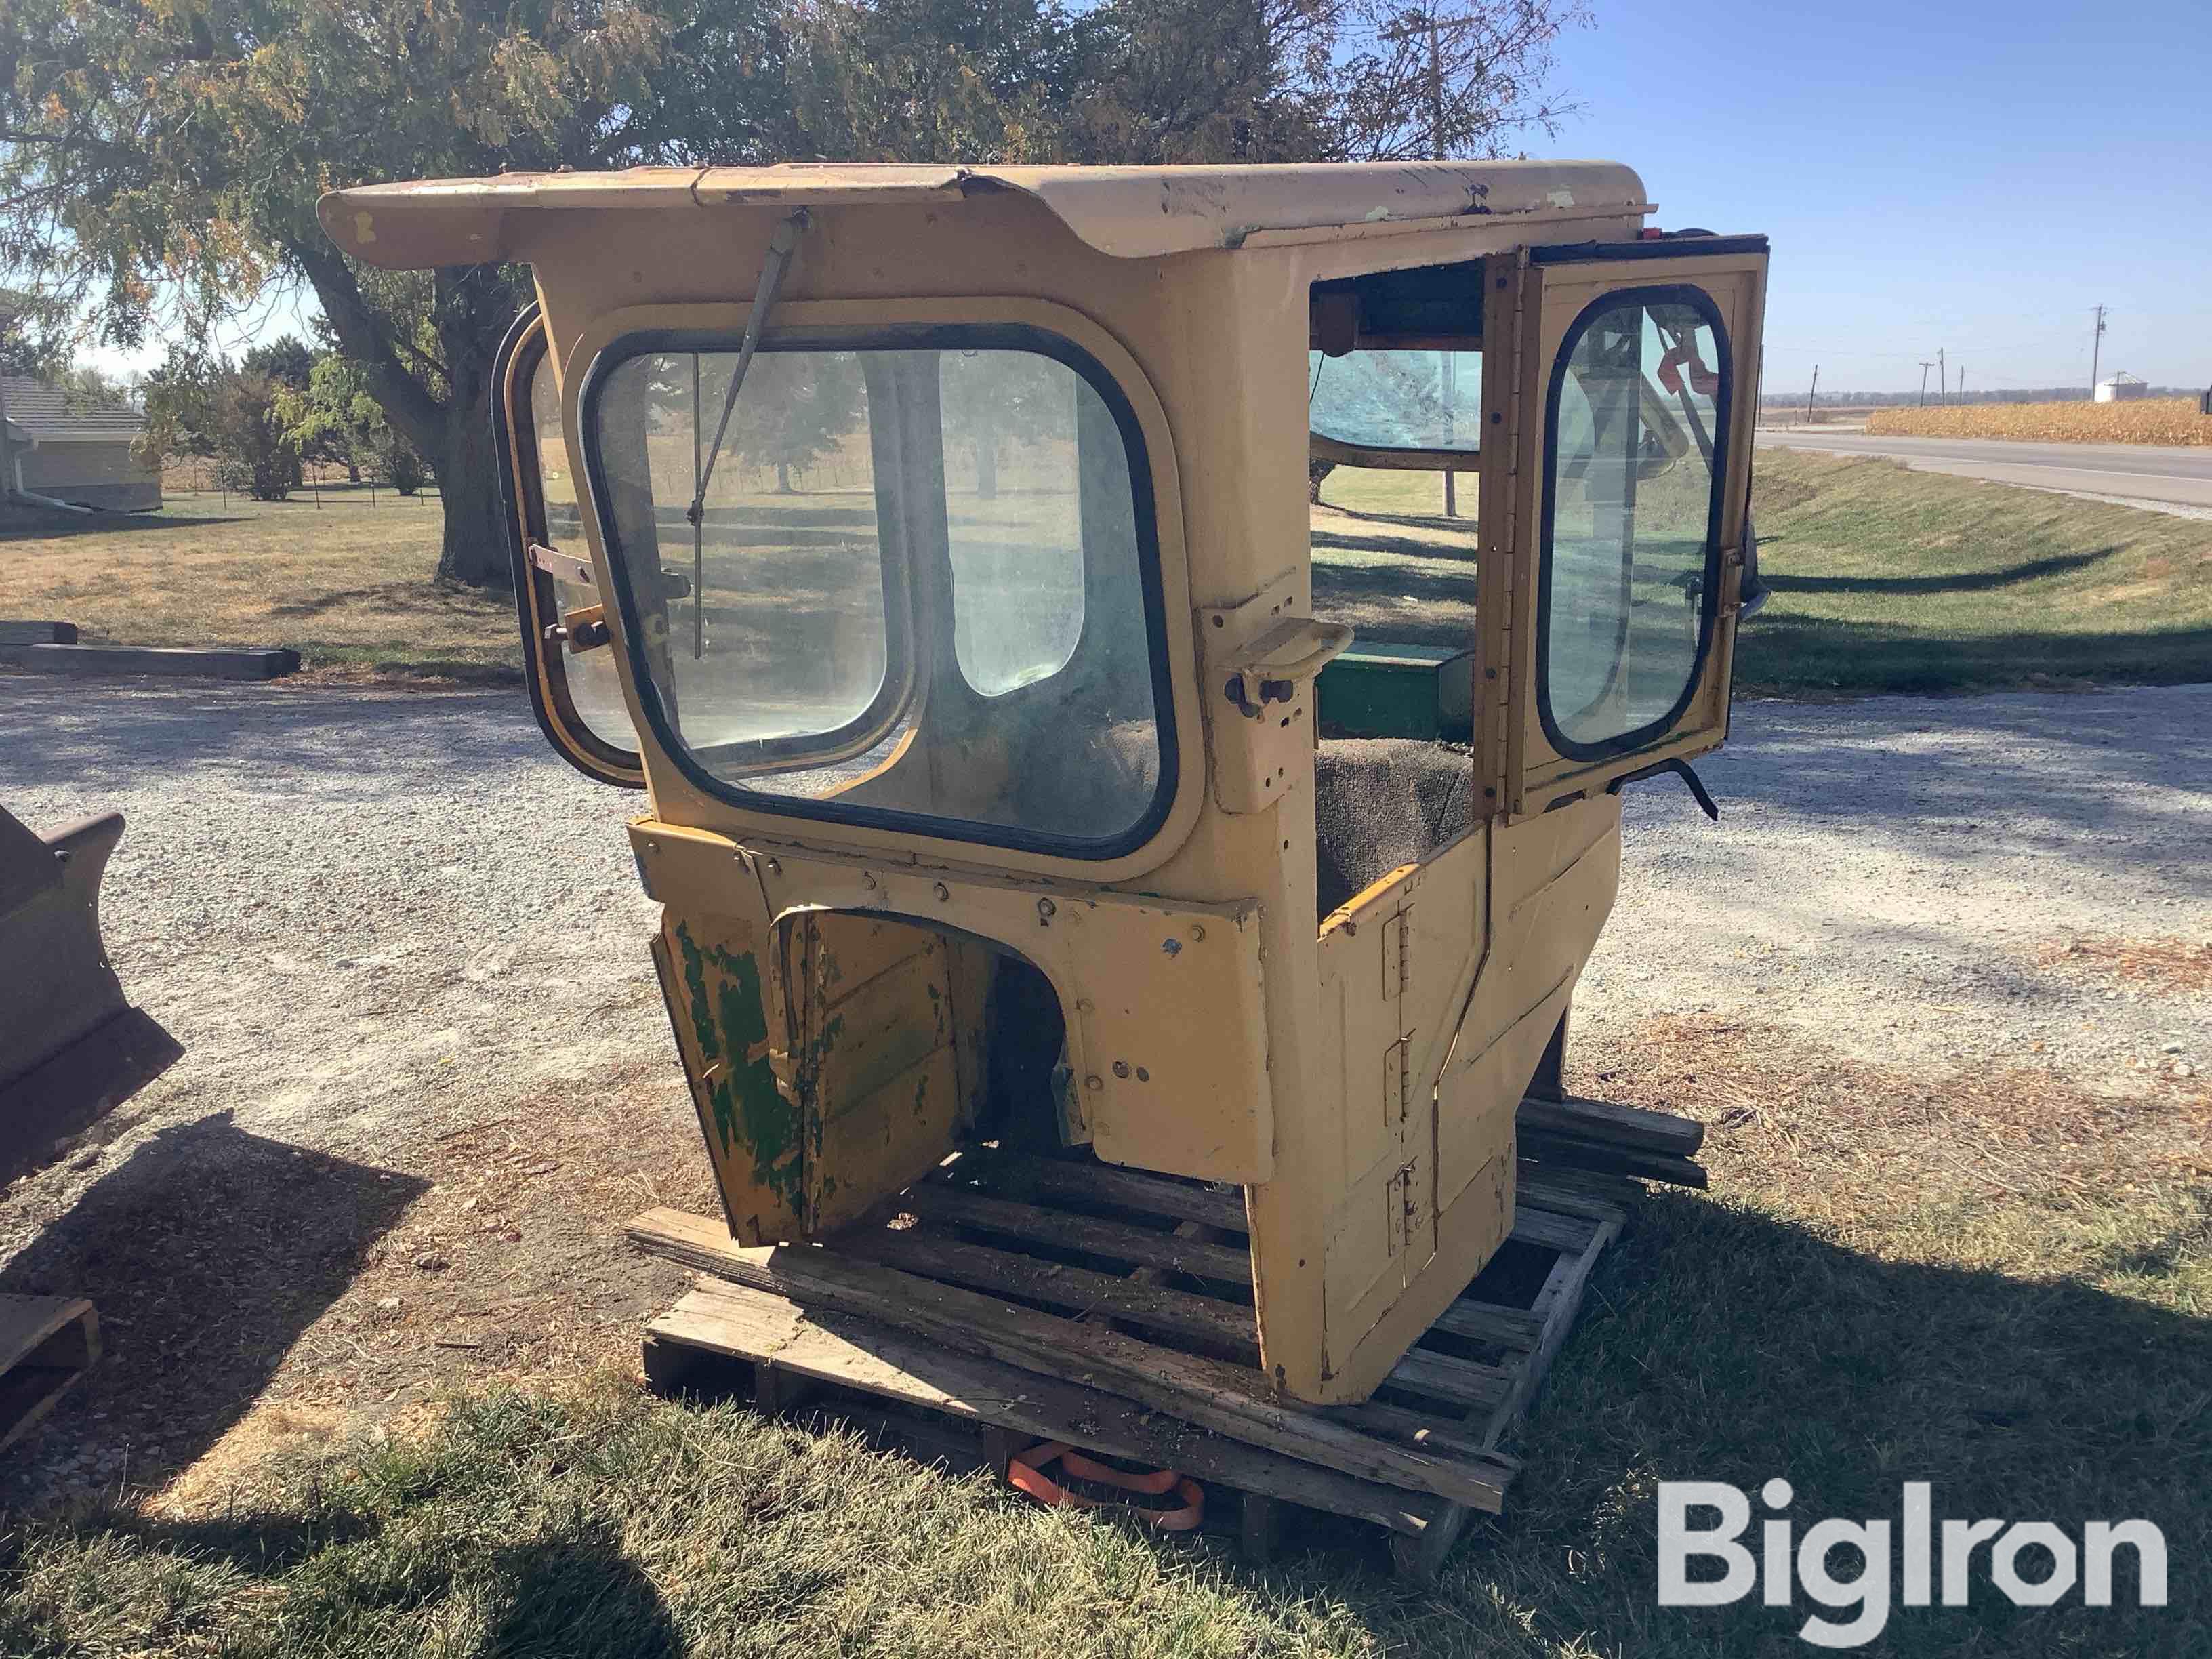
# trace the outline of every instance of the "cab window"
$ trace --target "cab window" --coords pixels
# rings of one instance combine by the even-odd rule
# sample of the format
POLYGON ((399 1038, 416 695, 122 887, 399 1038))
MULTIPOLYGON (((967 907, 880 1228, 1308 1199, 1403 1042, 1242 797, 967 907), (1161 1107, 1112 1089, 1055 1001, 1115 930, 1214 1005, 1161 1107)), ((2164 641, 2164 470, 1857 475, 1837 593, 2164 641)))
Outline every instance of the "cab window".
POLYGON ((1139 844, 1165 811, 1172 755, 1148 471, 1133 415, 1105 372, 1066 342, 1028 328, 946 325, 895 331, 771 335, 730 393, 740 355, 736 338, 656 337, 611 347, 584 393, 592 492, 613 558, 641 689, 671 751, 701 782, 728 798, 786 811, 1106 858, 1139 844), (658 597, 649 574, 663 567, 686 573, 681 597, 658 597))
POLYGON ((1540 713, 1553 745, 1565 757, 1584 758, 1627 751, 1651 741, 1674 724, 1693 690, 1710 636, 1716 595, 1721 489, 1715 456, 1726 454, 1728 343, 1717 309, 1697 289, 1626 289, 1595 301, 1566 331, 1553 373, 1548 404, 1539 653, 1540 713))

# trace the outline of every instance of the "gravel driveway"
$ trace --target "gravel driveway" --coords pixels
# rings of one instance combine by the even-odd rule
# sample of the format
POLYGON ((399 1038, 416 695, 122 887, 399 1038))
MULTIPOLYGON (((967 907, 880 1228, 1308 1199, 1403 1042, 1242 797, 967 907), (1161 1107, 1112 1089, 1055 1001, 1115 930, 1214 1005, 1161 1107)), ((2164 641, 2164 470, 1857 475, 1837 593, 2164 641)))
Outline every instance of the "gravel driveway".
MULTIPOLYGON (((589 783, 549 752, 517 693, 387 693, 275 687, 128 687, 0 677, 0 799, 34 828, 116 807, 130 826, 105 882, 104 928, 128 992, 183 1042, 186 1057, 69 1158, 0 1198, 0 1287, 85 1291, 100 1297, 114 1358, 46 1441, 83 1477, 106 1478, 126 1443, 180 1468, 216 1442, 254 1395, 318 1398, 311 1371, 353 1411, 363 1392, 397 1410, 454 1371, 544 1369, 553 1310, 585 1310, 591 1330, 560 1354, 623 1352, 681 1276, 623 1254, 611 1224, 647 1201, 712 1202, 644 942, 651 921, 619 827, 641 799, 589 783), (195 1417, 175 1401, 194 1378, 209 1395, 195 1417), (198 1276, 179 1265, 213 1228, 198 1276)), ((1714 827, 1670 780, 1632 790, 1622 898, 1577 1001, 1577 1053, 1597 1060, 1642 1017, 1709 1010, 1899 1066, 2043 1062, 2099 1091, 2140 1087, 2142 1072, 2212 1066, 2212 998, 2146 994, 2112 974, 2073 971, 2068 942, 2212 942, 2212 686, 2066 695, 1741 706, 1731 745, 1701 768, 1724 813, 1714 827)))

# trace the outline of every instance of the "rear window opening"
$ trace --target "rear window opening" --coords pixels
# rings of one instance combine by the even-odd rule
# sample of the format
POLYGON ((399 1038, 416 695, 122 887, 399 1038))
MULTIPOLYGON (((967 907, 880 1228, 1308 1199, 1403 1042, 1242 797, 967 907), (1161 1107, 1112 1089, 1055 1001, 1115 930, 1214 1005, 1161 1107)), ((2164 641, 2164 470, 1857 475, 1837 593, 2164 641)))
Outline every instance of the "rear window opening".
POLYGON ((750 805, 1101 859, 1132 849, 1164 817, 1175 770, 1150 474, 1135 417, 1105 371, 1066 341, 1029 327, 950 325, 771 335, 746 369, 718 455, 709 454, 740 352, 736 338, 654 337, 617 343, 587 385, 583 423, 596 502, 623 592, 638 678, 671 753, 713 792, 750 805))

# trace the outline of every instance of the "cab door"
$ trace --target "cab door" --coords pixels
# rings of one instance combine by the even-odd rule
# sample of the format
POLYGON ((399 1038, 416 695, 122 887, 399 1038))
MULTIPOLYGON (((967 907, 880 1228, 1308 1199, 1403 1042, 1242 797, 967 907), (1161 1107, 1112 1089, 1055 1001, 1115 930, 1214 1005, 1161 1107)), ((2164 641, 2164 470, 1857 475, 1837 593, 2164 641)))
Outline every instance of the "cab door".
POLYGON ((1486 475, 1485 543, 1498 554, 1508 603, 1493 610, 1485 635, 1489 755, 1501 778, 1500 806, 1515 820, 1600 793, 1632 773, 1713 750, 1726 738, 1736 620, 1743 599, 1753 391, 1757 384, 1766 260, 1765 239, 1696 237, 1534 250, 1498 273, 1488 295, 1516 351, 1510 392, 1491 417, 1514 428, 1495 502, 1486 475))
POLYGON ((533 304, 520 316, 503 342, 495 366, 493 422, 526 683, 540 728, 556 751, 591 778, 623 787, 643 788, 644 776, 635 731, 623 697, 602 596, 582 526, 576 479, 565 439, 557 376, 539 309, 533 304))

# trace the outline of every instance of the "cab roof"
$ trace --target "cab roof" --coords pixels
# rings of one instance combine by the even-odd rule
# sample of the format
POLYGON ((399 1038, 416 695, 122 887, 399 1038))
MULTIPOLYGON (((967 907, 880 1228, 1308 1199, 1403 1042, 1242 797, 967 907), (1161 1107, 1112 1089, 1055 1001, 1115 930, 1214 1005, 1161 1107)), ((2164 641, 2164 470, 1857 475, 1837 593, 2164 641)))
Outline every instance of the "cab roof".
POLYGON ((364 186, 330 192, 319 204, 322 225, 343 249, 363 262, 395 270, 490 262, 514 257, 523 214, 555 210, 615 210, 693 206, 703 210, 957 201, 982 193, 1014 191, 1036 198, 1086 245, 1111 256, 1129 258, 1382 235, 1437 228, 1473 217, 1564 222, 1650 213, 1635 171, 1603 161, 1504 161, 1186 167, 1021 167, 787 162, 763 167, 642 167, 602 173, 520 173, 364 186))

